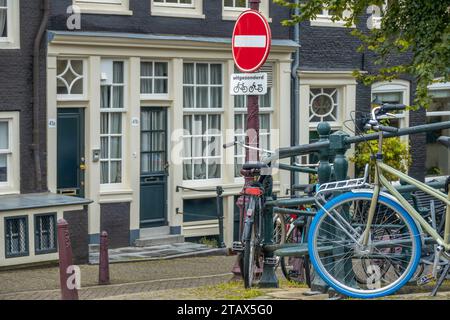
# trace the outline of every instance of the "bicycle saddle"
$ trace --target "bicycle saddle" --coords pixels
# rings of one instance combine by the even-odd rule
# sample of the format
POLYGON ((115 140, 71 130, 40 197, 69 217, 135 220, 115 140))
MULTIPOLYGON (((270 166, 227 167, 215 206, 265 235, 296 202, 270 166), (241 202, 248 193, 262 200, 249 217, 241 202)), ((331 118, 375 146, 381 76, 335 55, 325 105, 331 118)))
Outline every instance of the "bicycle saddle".
POLYGON ((243 169, 246 170, 257 169, 268 168, 268 165, 264 163, 258 162, 249 162, 251 163, 247 163, 243 164, 243 169))
POLYGON ((450 148, 450 137, 446 136, 441 136, 436 140, 440 143, 448 148, 450 148))

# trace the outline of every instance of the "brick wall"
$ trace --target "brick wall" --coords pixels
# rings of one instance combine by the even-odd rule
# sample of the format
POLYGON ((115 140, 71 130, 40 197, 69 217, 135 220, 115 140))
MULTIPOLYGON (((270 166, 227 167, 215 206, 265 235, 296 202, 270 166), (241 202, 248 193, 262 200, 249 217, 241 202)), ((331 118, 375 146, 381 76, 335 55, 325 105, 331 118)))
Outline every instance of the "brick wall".
POLYGON ((125 247, 130 245, 130 203, 111 203, 109 204, 101 204, 100 232, 107 231, 109 238, 109 248, 116 248, 125 247))
POLYGON ((89 249, 88 220, 88 210, 86 205, 83 210, 77 211, 68 211, 63 214, 65 220, 68 222, 71 242, 73 253, 73 264, 81 264, 88 263, 89 257, 89 249))
MULTIPOLYGON (((82 31, 99 31, 160 34, 209 36, 214 37, 231 37, 234 21, 222 21, 222 0, 203 0, 203 11, 205 19, 150 16, 150 0, 130 0, 130 8, 133 12, 133 16, 122 16, 86 14, 82 15, 82 31)), ((289 17, 289 10, 283 7, 271 3, 270 13, 272 32, 274 38, 285 39, 289 39, 289 29, 281 26, 280 21, 289 17)), ((72 0, 58 0, 52 2, 52 17, 49 29, 54 30, 66 30, 67 8, 72 4, 72 0)))
MULTIPOLYGON (((28 193, 42 190, 37 190, 34 183, 36 170, 31 149, 32 137, 32 69, 33 49, 34 39, 38 29, 41 19, 40 1, 34 0, 20 0, 21 42, 21 46, 19 50, 0 50, 0 111, 20 111, 20 169, 21 193, 28 193)), ((46 73, 46 65, 45 36, 41 48, 41 58, 40 63, 41 67, 40 108, 40 114, 41 132, 40 136, 41 160, 41 165, 43 173, 43 191, 46 190, 46 158, 45 154, 46 142, 46 73)))

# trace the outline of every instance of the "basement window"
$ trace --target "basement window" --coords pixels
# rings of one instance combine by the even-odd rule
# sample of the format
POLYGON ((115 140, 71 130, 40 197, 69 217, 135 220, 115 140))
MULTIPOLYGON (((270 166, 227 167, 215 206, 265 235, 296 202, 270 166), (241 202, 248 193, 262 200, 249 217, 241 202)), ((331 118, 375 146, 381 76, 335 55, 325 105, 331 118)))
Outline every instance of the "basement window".
POLYGON ((36 254, 45 254, 52 253, 57 251, 56 243, 56 214, 44 214, 40 215, 35 215, 35 248, 36 254))
POLYGON ((6 258, 20 257, 29 255, 28 238, 28 220, 27 216, 22 216, 20 217, 9 217, 4 219, 5 225, 5 254, 6 258))

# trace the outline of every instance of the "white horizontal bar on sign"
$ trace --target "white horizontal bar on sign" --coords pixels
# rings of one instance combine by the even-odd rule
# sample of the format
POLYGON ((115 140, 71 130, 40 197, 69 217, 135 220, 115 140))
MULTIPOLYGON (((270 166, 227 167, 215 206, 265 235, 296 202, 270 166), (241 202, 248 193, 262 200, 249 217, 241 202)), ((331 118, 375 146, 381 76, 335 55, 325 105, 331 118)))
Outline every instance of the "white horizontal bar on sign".
POLYGON ((266 36, 262 35, 236 35, 234 39, 234 46, 237 47, 249 47, 264 48, 266 45, 266 36))

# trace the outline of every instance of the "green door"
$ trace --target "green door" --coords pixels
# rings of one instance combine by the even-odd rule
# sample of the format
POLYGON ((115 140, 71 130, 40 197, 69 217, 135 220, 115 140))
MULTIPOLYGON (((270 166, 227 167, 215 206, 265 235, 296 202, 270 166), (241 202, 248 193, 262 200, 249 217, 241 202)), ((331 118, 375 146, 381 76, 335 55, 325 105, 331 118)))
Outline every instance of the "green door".
POLYGON ((167 158, 167 112, 165 108, 153 108, 142 108, 141 115, 141 150, 140 215, 140 224, 141 228, 155 227, 167 225, 167 171, 168 167, 167 158))
POLYGON ((57 185, 58 193, 71 196, 84 197, 84 176, 85 164, 84 141, 84 110, 81 108, 62 108, 58 109, 57 128, 57 185))

